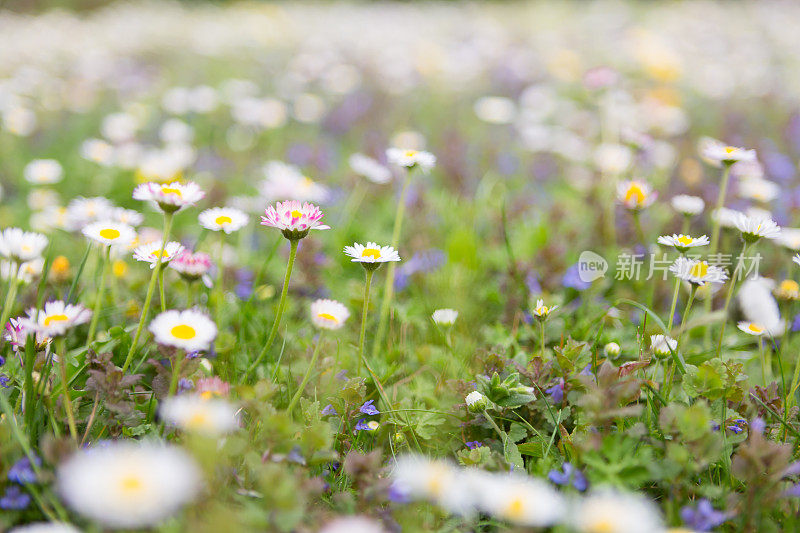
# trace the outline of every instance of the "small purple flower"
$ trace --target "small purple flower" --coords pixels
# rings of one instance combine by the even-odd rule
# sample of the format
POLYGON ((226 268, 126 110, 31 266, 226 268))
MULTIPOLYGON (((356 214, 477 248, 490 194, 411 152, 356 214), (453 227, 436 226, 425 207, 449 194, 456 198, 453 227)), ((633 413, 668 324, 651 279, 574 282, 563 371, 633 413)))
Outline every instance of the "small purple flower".
POLYGON ((343 369, 335 375, 336 379, 337 379, 341 381, 347 381, 347 370, 343 369))
POLYGON ((394 483, 389 487, 387 495, 390 501, 397 503, 407 503, 411 501, 410 495, 410 491, 405 487, 397 483, 394 483))
POLYGON ((367 415, 376 415, 381 412, 373 405, 374 400, 369 400, 364 403, 359 409, 360 412, 367 415))
POLYGON ((321 414, 324 416, 333 416, 338 415, 338 413, 332 405, 333 404, 328 404, 322 409, 321 414))
POLYGON ((0 374, 0 387, 4 388, 8 388, 10 387, 9 378, 8 376, 4 374, 0 374))
POLYGON ((190 380, 186 378, 181 378, 178 383, 178 393, 183 393, 194 389, 194 383, 190 380))
POLYGON ((591 282, 584 281, 579 274, 579 265, 576 263, 568 268, 562 279, 562 285, 566 288, 572 288, 576 290, 581 291, 588 289, 591 285, 591 282))
POLYGON ((242 300, 246 300, 249 299, 253 291, 253 283, 254 275, 252 271, 248 269, 240 269, 236 271, 237 283, 234 290, 237 297, 242 300))
POLYGON ((10 485, 6 490, 2 497, 0 497, 0 509, 11 510, 22 510, 28 507, 31 500, 30 496, 22 491, 18 485, 10 485))
POLYGON ((529 271, 526 276, 525 280, 525 284, 531 296, 532 295, 540 295, 542 292, 542 288, 539 279, 538 274, 533 271, 529 271))
POLYGON ((560 471, 553 469, 548 474, 548 479, 555 484, 561 486, 567 486, 571 484, 575 489, 581 492, 585 491, 588 487, 588 482, 585 476, 581 471, 577 469, 569 462, 565 462, 562 466, 562 470, 560 471))
MULTIPOLYGON (((9 470, 7 476, 8 480, 15 483, 22 484, 34 483, 38 480, 31 464, 30 460, 26 455, 13 464, 9 470)), ((37 467, 41 466, 41 460, 38 456, 34 456, 34 460, 37 467)))
POLYGON ((483 446, 483 443, 479 441, 469 441, 465 443, 466 447, 472 450, 483 446))
POLYGON ((763 433, 766 428, 766 424, 764 420, 760 417, 756 417, 751 421, 750 426, 751 431, 754 431, 758 433, 763 433))
POLYGON ((691 529, 700 532, 707 532, 717 527, 729 519, 731 515, 714 509, 708 499, 702 499, 697 502, 696 508, 687 505, 682 508, 680 512, 681 518, 686 526, 691 529))
POLYGON ((306 461, 300 452, 301 452, 300 446, 295 446, 287 455, 287 460, 302 465, 306 465, 306 461))
POLYGON ((402 291, 408 286, 411 276, 418 273, 426 273, 438 269, 446 260, 446 256, 443 251, 436 249, 431 249, 415 253, 412 258, 402 264, 396 271, 394 286, 396 291, 402 291))
POLYGON ((5 363, 5 359, 4 357, 0 355, 0 366, 3 366, 5 363))
POLYGON ((544 391, 549 395, 551 399, 554 403, 559 404, 563 402, 564 396, 565 384, 563 378, 559 378, 556 384, 549 388, 544 391))
POLYGON ((358 422, 354 428, 354 431, 373 431, 378 428, 378 423, 374 421, 368 421, 362 418, 358 422))

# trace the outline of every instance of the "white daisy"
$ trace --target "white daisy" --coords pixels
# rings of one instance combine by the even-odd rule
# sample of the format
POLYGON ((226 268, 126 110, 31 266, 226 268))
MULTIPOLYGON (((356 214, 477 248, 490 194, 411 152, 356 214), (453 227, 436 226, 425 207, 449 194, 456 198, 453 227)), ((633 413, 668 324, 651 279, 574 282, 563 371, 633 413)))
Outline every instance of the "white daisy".
POLYGON ((90 198, 78 197, 69 202, 66 213, 67 225, 70 229, 79 230, 88 223, 107 218, 109 213, 114 207, 111 201, 103 197, 92 197, 90 198))
POLYGON ((32 307, 27 312, 27 316, 22 320, 24 325, 29 328, 48 337, 53 337, 64 334, 67 330, 84 323, 88 322, 93 312, 79 304, 71 305, 59 300, 45 303, 43 311, 32 307))
POLYGON ((467 479, 462 470, 448 462, 441 460, 434 460, 421 456, 410 455, 398 458, 392 472, 393 490, 407 498, 427 500, 436 504, 452 513, 462 515, 470 515, 474 513, 474 503, 475 493, 467 483, 467 479))
POLYGON ((800 299, 800 283, 790 279, 784 279, 773 291, 776 297, 783 300, 795 301, 800 299))
POLYGON ((577 507, 569 513, 568 518, 573 528, 581 533, 663 533, 664 527, 657 509, 654 504, 642 496, 631 494, 625 494, 610 490, 601 490, 584 498, 577 503, 577 507))
POLYGON ((800 265, 800 254, 795 254, 792 259, 794 263, 800 265))
POLYGON ((10 260, 20 263, 40 258, 48 243, 47 237, 39 233, 31 232, 26 232, 19 228, 6 228, 0 234, 0 255, 10 260))
POLYGON ((103 166, 110 166, 114 160, 114 147, 109 143, 100 139, 88 139, 82 143, 80 150, 81 156, 85 159, 99 164, 103 166))
POLYGON ((538 299, 532 313, 537 319, 543 320, 547 318, 552 311, 556 310, 559 306, 555 306, 549 307, 544 305, 544 299, 538 299))
POLYGON ((84 236, 96 242, 109 246, 113 245, 121 247, 125 247, 131 244, 136 238, 136 233, 134 229, 126 224, 107 220, 105 221, 93 222, 83 227, 82 232, 84 236))
POLYGON ((636 180, 620 182, 617 186, 617 200, 626 208, 633 211, 637 211, 645 208, 651 205, 657 199, 657 194, 647 182, 636 180))
POLYGON ((327 523, 320 529, 318 533, 386 533, 387 531, 380 523, 364 516, 348 516, 335 519, 327 523))
POLYGON ((237 416, 237 407, 226 400, 219 398, 205 398, 199 394, 183 394, 166 398, 160 404, 159 413, 162 419, 167 423, 188 432, 217 436, 233 432, 239 428, 237 416))
POLYGON ((352 170, 357 174, 366 178, 374 183, 381 184, 389 182, 392 177, 391 170, 374 159, 361 153, 353 153, 349 159, 349 164, 352 170))
POLYGON ((703 199, 697 196, 685 195, 677 195, 671 199, 670 203, 674 210, 686 216, 696 215, 702 212, 705 207, 705 203, 703 199))
POLYGON ((448 308, 443 309, 439 309, 435 310, 432 314, 432 318, 435 323, 442 326, 452 326, 456 320, 458 316, 458 311, 448 308))
POLYGON ((162 245, 161 240, 142 245, 134 249, 133 256, 136 260, 150 263, 150 269, 155 268, 159 261, 159 255, 162 263, 168 262, 183 251, 184 247, 180 243, 173 241, 168 241, 162 253, 162 245))
POLYGON ((303 175, 298 167, 280 161, 274 160, 266 163, 263 169, 266 179, 260 183, 258 189, 261 195, 266 202, 293 200, 300 202, 325 203, 331 194, 328 188, 303 175))
POLYGON ((114 207, 109 214, 109 218, 112 220, 135 227, 140 225, 144 221, 144 216, 137 211, 118 207, 114 207))
POLYGON ((70 524, 58 522, 38 522, 16 527, 11 529, 8 533, 81 533, 79 530, 70 524))
POLYGON ((787 323, 782 319, 779 305, 772 293, 776 283, 768 278, 756 277, 745 279, 737 293, 738 305, 746 321, 758 324, 766 329, 767 334, 774 336, 783 334, 787 323))
POLYGON ((651 345, 650 346, 654 354, 659 357, 666 357, 676 350, 678 345, 677 340, 662 334, 655 335, 651 335, 650 338, 651 345))
POLYGON ((768 180, 760 179, 752 179, 739 182, 739 195, 744 198, 756 200, 763 203, 769 203, 776 199, 780 194, 780 186, 775 183, 768 180))
POLYGON ((243 212, 237 209, 228 207, 216 207, 204 211, 199 214, 198 219, 201 225, 205 228, 212 231, 224 231, 227 235, 240 229, 246 225, 248 221, 248 216, 243 212))
POLYGON ((36 159, 27 164, 24 170, 24 177, 29 183, 41 185, 42 184, 52 184, 61 181, 63 174, 63 169, 61 165, 57 160, 51 159, 36 159))
POLYGON ((680 234, 674 234, 671 236, 659 236, 657 242, 662 245, 673 247, 680 252, 685 252, 691 248, 701 246, 709 245, 709 238, 705 235, 695 238, 688 235, 680 234))
POLYGON ((719 223, 720 226, 724 228, 732 228, 736 227, 736 221, 741 212, 736 210, 722 207, 711 212, 711 219, 719 223))
POLYGON ((14 275, 18 281, 26 284, 32 282, 33 279, 40 277, 44 264, 44 258, 39 258, 19 264, 15 262, 4 260, 0 261, 0 277, 6 280, 10 280, 14 275))
POLYGON ((359 262, 363 264, 378 264, 386 262, 396 262, 401 260, 398 252, 392 246, 381 246, 373 242, 368 242, 366 246, 359 243, 354 243, 353 246, 345 246, 344 253, 350 257, 352 262, 359 262))
POLYGON ((145 183, 136 187, 133 192, 133 198, 137 200, 149 201, 155 204, 163 211, 167 213, 171 213, 183 209, 196 203, 206 195, 195 182, 191 182, 181 183, 176 181, 166 184, 151 182, 145 183))
POLYGON ((386 152, 387 159, 391 164, 409 169, 414 168, 420 168, 424 173, 428 173, 436 164, 436 157, 429 152, 409 149, 389 148, 386 152))
POLYGON ((183 349, 188 352, 207 350, 217 335, 217 328, 214 322, 205 314, 196 310, 191 309, 183 311, 171 310, 161 313, 150 323, 149 328, 157 343, 183 349))
POLYGON ((121 441, 109 441, 101 446, 81 450, 61 464, 57 471, 57 487, 63 501, 76 512, 109 528, 126 529, 148 528, 156 525, 175 513, 185 504, 193 499, 200 489, 202 481, 200 470, 191 457, 180 448, 149 442, 121 441))
POLYGON ((737 323, 738 329, 750 335, 757 336, 761 336, 767 333, 766 328, 759 324, 752 322, 745 321, 741 321, 737 323))
POLYGON ((334 330, 341 328, 349 316, 349 310, 340 302, 328 299, 317 299, 311 305, 310 310, 312 323, 319 328, 334 330))
POLYGON ((720 166, 721 164, 730 165, 739 161, 750 162, 756 160, 756 154, 755 150, 747 150, 743 148, 735 147, 726 145, 722 142, 708 137, 703 137, 699 142, 699 150, 701 158, 710 164, 716 166, 720 166))
POLYGON ((710 265, 705 261, 691 259, 681 256, 669 268, 670 272, 674 273, 678 278, 698 286, 708 283, 722 283, 728 279, 727 273, 722 269, 716 266, 710 265))
POLYGON ((757 241, 761 238, 774 239, 780 235, 780 227, 774 221, 769 218, 751 216, 741 213, 735 218, 735 225, 742 233, 742 237, 748 242, 752 243, 757 241))
POLYGON ((501 474, 487 475, 476 471, 472 474, 478 476, 477 482, 472 484, 472 489, 479 492, 478 500, 480 509, 495 518, 526 527, 544 528, 555 524, 564 518, 567 508, 565 501, 561 495, 541 480, 518 474, 501 474))

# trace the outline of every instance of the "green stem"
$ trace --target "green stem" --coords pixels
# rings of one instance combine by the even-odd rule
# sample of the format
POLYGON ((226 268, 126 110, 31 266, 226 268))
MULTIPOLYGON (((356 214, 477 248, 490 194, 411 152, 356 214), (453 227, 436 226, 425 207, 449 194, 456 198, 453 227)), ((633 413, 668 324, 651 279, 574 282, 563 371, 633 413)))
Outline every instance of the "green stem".
POLYGON ((667 332, 669 334, 671 334, 677 302, 679 294, 680 286, 680 278, 676 277, 674 289, 673 296, 669 313, 669 318, 667 332))
POLYGON ((681 323, 679 334, 677 340, 677 349, 680 349, 681 343, 681 339, 683 335, 688 316, 696 294, 698 285, 692 285, 691 291, 684 312, 681 323))
POLYGON ((293 409, 299 400, 305 387, 309 380, 316 363, 322 342, 323 336, 323 332, 321 332, 315 348, 313 352, 312 357, 305 374, 297 390, 293 396, 286 410, 291 415, 293 409))
POLYGON ((168 396, 173 396, 176 392, 180 374, 181 368, 185 355, 181 352, 177 352, 175 355, 175 359, 173 365, 173 370, 171 378, 169 387, 168 396))
POLYGON ((540 338, 541 350, 541 357, 543 361, 545 357, 545 329, 544 320, 540 320, 541 340, 540 338))
POLYGON ((297 251, 299 240, 293 239, 290 242, 290 253, 281 294, 278 306, 271 331, 267 340, 264 346, 256 359, 249 368, 245 375, 245 380, 252 374, 261 362, 274 341, 278 330, 285 305, 286 298, 291 275, 297 251))
MULTIPOLYGON (((157 279, 162 268, 163 263, 160 259, 153 270, 148 287, 143 309, 140 318, 134 338, 122 368, 123 374, 132 361, 133 356, 136 350, 149 310, 157 279)), ((159 260, 163 255, 166 246, 170 231, 174 214, 172 213, 164 213, 164 228, 162 236, 162 247, 159 254, 159 260)))
POLYGON ((93 342, 97 328, 100 312, 100 308, 102 303, 110 262, 109 256, 110 252, 110 247, 106 245, 105 249, 101 255, 102 268, 100 281, 94 303, 93 312, 86 344, 87 347, 93 342))
POLYGON ((19 283, 18 272, 20 268, 15 261, 11 261, 11 270, 12 274, 9 283, 8 291, 0 318, 0 328, 4 328, 10 317, 11 311, 16 300, 16 295, 19 283))
POLYGON ((64 403, 70 434, 73 440, 77 443, 78 436, 75 421, 71 399, 69 393, 69 383, 67 369, 67 362, 66 343, 63 336, 56 339, 57 347, 57 352, 59 360, 61 373, 62 389, 64 403))
POLYGON ((749 244, 745 241, 743 245, 742 250, 731 278, 722 313, 722 320, 720 334, 718 341, 717 352, 717 357, 720 357, 723 338, 727 321, 727 311, 734 292, 735 287, 748 245, 749 244))
POLYGON ((160 267, 158 274, 158 282, 160 301, 160 308, 162 313, 166 311, 166 304, 164 286, 164 269, 160 267))
POLYGON ((367 316, 369 307, 370 291, 372 279, 374 273, 374 269, 365 268, 366 276, 364 294, 362 309, 362 317, 359 338, 359 346, 358 369, 357 375, 361 375, 362 361, 364 354, 364 347, 367 316))
MULTIPOLYGON (((720 230, 721 228, 720 223, 719 210, 724 206, 730 174, 730 165, 725 163, 718 196, 715 209, 716 216, 712 216, 712 233, 710 243, 709 256, 713 256, 718 251, 719 247, 720 230)), ((712 307, 713 297, 710 293, 705 301, 705 310, 706 314, 710 314, 712 307)), ((707 348, 710 343, 710 324, 704 325, 704 335, 706 338, 705 344, 707 348)))
MULTIPOLYGON (((388 316, 393 297, 396 262, 391 262, 388 267, 386 279, 384 287, 384 294, 379 316, 379 323, 374 342, 372 352, 373 358, 377 355, 384 337, 388 323, 388 316)), ((396 249, 398 248, 404 215, 407 193, 412 173, 410 170, 406 176, 397 207, 394 226, 392 236, 391 246, 396 249)))

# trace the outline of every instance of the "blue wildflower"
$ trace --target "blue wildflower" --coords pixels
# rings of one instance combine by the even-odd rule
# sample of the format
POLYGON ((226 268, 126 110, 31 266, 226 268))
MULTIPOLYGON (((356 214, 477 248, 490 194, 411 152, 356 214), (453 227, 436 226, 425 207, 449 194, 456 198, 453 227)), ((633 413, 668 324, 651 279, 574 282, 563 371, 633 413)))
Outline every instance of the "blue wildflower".
POLYGON ((562 470, 561 471, 554 469, 548 473, 548 479, 555 484, 561 486, 566 486, 571 485, 577 490, 583 492, 588 488, 588 482, 585 476, 581 471, 577 469, 569 462, 565 462, 562 466, 562 470))
POLYGON ((698 501, 696 508, 687 505, 682 508, 680 512, 681 518, 686 526, 691 529, 700 532, 705 532, 713 530, 730 518, 729 514, 714 509, 708 499, 702 499, 698 501))
POLYGON ((562 279, 562 286, 580 291, 586 290, 591 286, 591 282, 589 282, 582 280, 579 274, 579 265, 576 263, 567 269, 562 279))
POLYGON ((369 400, 364 403, 359 409, 360 412, 367 415, 376 415, 381 412, 373 405, 374 400, 369 400))
POLYGON ((321 414, 324 416, 333 416, 338 415, 338 413, 332 405, 333 404, 328 404, 322 409, 321 414))
POLYGON ((563 378, 559 378, 557 383, 551 387, 544 390, 550 397, 553 402, 558 404, 563 402, 564 396, 565 384, 563 378))
POLYGON ((0 374, 0 387, 5 388, 9 388, 10 386, 9 379, 8 375, 0 374))
MULTIPOLYGON (((15 483, 22 484, 34 483, 38 481, 30 460, 27 456, 24 456, 13 464, 9 470, 7 476, 8 480, 15 483)), ((34 462, 37 467, 41 466, 41 459, 37 456, 34 455, 34 462)))
POLYGON ((17 485, 10 485, 6 490, 2 497, 0 497, 0 509, 11 510, 23 510, 29 506, 31 499, 27 493, 22 492, 21 488, 17 485))
POLYGON ((181 378, 178 383, 178 393, 190 391, 194 388, 194 383, 190 380, 186 378, 181 378))
POLYGON ((418 273, 426 273, 438 269, 446 260, 446 255, 443 251, 436 249, 431 249, 415 253, 411 258, 396 269, 394 285, 396 291, 402 291, 408 286, 411 276, 418 273))
POLYGON ((375 421, 368 421, 363 418, 359 420, 354 429, 356 431, 374 431, 379 427, 379 423, 375 421))
POLYGON ((466 447, 472 450, 483 446, 483 443, 479 441, 469 441, 465 443, 466 447))

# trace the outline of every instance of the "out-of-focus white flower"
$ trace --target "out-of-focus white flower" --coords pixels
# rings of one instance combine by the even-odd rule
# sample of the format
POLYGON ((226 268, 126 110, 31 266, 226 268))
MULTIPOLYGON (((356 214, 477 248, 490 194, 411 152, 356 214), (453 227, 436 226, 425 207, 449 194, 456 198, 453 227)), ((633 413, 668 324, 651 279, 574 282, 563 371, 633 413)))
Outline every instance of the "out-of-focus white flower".
POLYGON ((702 159, 714 166, 720 166, 721 164, 730 165, 740 161, 749 162, 756 160, 756 154, 755 150, 749 150, 742 148, 725 145, 723 142, 709 137, 702 137, 698 144, 698 150, 702 159))
POLYGON ((438 505, 451 513, 462 515, 470 515, 474 513, 476 495, 473 487, 467 484, 467 479, 462 470, 448 462, 440 460, 434 460, 419 456, 410 455, 398 458, 392 473, 394 491, 406 498, 427 500, 438 505))
POLYGON ((686 195, 677 195, 671 199, 671 205, 675 211, 684 215, 696 215, 701 213, 705 207, 705 203, 702 198, 696 196, 686 195))
POLYGON ((82 228, 87 224, 107 217, 109 212, 114 208, 113 204, 107 199, 103 197, 93 197, 89 198, 80 197, 72 199, 67 207, 66 216, 66 223, 69 228, 77 230, 82 228))
POLYGON ((10 280, 12 276, 16 276, 19 281, 26 284, 32 282, 34 278, 38 278, 41 274, 44 265, 44 261, 41 257, 21 264, 5 260, 0 261, 0 277, 6 280, 10 280))
POLYGON ((20 263, 40 258, 44 250, 48 243, 47 237, 39 233, 31 232, 26 232, 19 228, 6 228, 0 234, 0 255, 10 260, 20 263))
POLYGON ((267 202, 290 200, 302 202, 324 203, 328 199, 330 192, 327 187, 315 182, 302 174, 298 168, 280 161, 270 161, 263 167, 266 179, 259 184, 259 192, 267 202))
POLYGON ((57 474, 58 491, 65 503, 80 514, 110 528, 135 529, 154 526, 175 513, 186 503, 194 498, 201 486, 201 471, 187 453, 176 447, 147 442, 119 441, 79 451, 58 467, 57 474))
POLYGON ((490 475, 474 472, 473 476, 477 474, 478 478, 472 485, 473 490, 479 491, 478 506, 484 512, 495 518, 521 526, 540 528, 551 526, 561 521, 566 514, 567 506, 562 496, 543 481, 518 474, 500 474, 490 475))
POLYGON ((118 207, 111 209, 109 215, 111 220, 131 226, 138 226, 143 222, 144 218, 142 214, 137 211, 118 207))
POLYGON ((741 285, 737 294, 737 301, 740 309, 746 321, 757 324, 764 328, 770 336, 779 336, 784 332, 785 324, 781 318, 779 306, 772 293, 775 286, 774 280, 758 277, 746 279, 741 285))
POLYGON ((308 93, 304 93, 297 96, 293 103, 292 109, 294 118, 300 122, 312 124, 320 121, 323 117, 326 109, 325 102, 318 96, 308 93))
POLYGON ((30 209, 36 211, 45 209, 60 205, 60 195, 55 190, 47 188, 34 188, 29 193, 27 197, 27 204, 30 209))
POLYGON ((363 516, 349 516, 335 519, 327 523, 320 529, 318 533, 386 533, 386 531, 380 523, 363 516))
POLYGON ((194 204, 203 198, 205 194, 196 183, 192 182, 180 183, 182 182, 174 182, 167 184, 163 184, 151 182, 138 185, 133 192, 133 198, 137 200, 149 201, 156 205, 164 212, 171 213, 185 208, 194 204))
POLYGON ((33 133, 37 126, 37 118, 35 113, 30 109, 23 107, 13 107, 10 109, 5 110, 2 114, 4 128, 12 134, 23 137, 27 137, 33 133))
POLYGON ((337 301, 328 299, 319 299, 312 302, 310 309, 312 323, 319 328, 333 330, 340 329, 344 324, 350 314, 346 306, 337 301))
POLYGON ((739 182, 739 195, 744 198, 756 200, 763 203, 769 203, 776 199, 780 193, 780 187, 775 183, 771 181, 762 179, 752 179, 739 182))
POLYGON ((432 317, 433 320, 436 324, 444 326, 452 326, 456 320, 458 316, 459 312, 453 309, 446 308, 444 309, 438 309, 433 312, 432 317))
POLYGON ((732 228, 736 227, 736 221, 741 213, 740 211, 723 207, 714 210, 711 215, 713 221, 718 222, 721 227, 728 228, 732 228))
POLYGON ((628 146, 617 144, 606 143, 600 145, 595 148, 593 160, 595 164, 601 172, 608 174, 617 175, 621 174, 630 168, 633 160, 633 154, 631 150, 628 146))
POLYGON ((476 115, 481 120, 493 124, 509 124, 514 120, 516 113, 516 106, 512 100, 506 97, 492 96, 486 96, 478 99, 474 104, 473 109, 476 115))
POLYGON ((133 116, 124 112, 118 112, 105 116, 101 125, 101 135, 113 143, 118 144, 132 140, 135 136, 138 128, 138 120, 133 116))
POLYGON ((183 349, 188 352, 207 350, 217 335, 217 326, 206 314, 196 310, 190 309, 185 311, 169 310, 159 314, 149 325, 149 329, 158 343, 183 349))
POLYGON ((177 118, 170 118, 162 124, 159 130, 159 138, 165 143, 190 143, 194 136, 194 129, 187 123, 177 118))
POLYGON ((79 530, 70 524, 58 522, 39 522, 16 527, 11 529, 8 533, 81 533, 79 530))
POLYGON ((360 175, 375 183, 381 184, 386 183, 391 180, 392 176, 390 169, 380 163, 376 160, 360 153, 355 153, 350 156, 349 160, 349 164, 351 168, 355 173, 360 175))
POLYGON ((36 159, 27 164, 24 170, 24 176, 27 181, 34 184, 52 184, 61 181, 63 174, 63 169, 60 163, 54 159, 36 159))
POLYGON ((159 412, 162 419, 167 423, 188 432, 214 436, 218 436, 233 432, 239 428, 236 406, 221 398, 206 398, 198 394, 180 394, 182 395, 168 397, 161 402, 159 412))
POLYGON ((111 144, 101 139, 88 139, 82 143, 80 151, 83 158, 101 165, 104 166, 110 166, 114 161, 115 150, 111 144))
POLYGON ((657 194, 647 182, 636 180, 620 182, 617 186, 617 197, 619 202, 626 208, 632 211, 637 211, 645 208, 651 205, 657 199, 657 194))
POLYGON ((392 164, 409 169, 414 168, 420 168, 424 173, 428 173, 436 164, 436 157, 429 152, 409 149, 389 148, 386 153, 388 161, 392 164))
POLYGON ((581 533, 664 533, 664 527, 657 509, 653 503, 641 496, 633 494, 625 494, 609 490, 603 490, 591 494, 576 503, 577 507, 568 514, 568 519, 574 529, 581 533))
POLYGON ((780 233, 774 241, 788 249, 794 251, 800 250, 800 228, 794 228, 782 227, 780 233))

